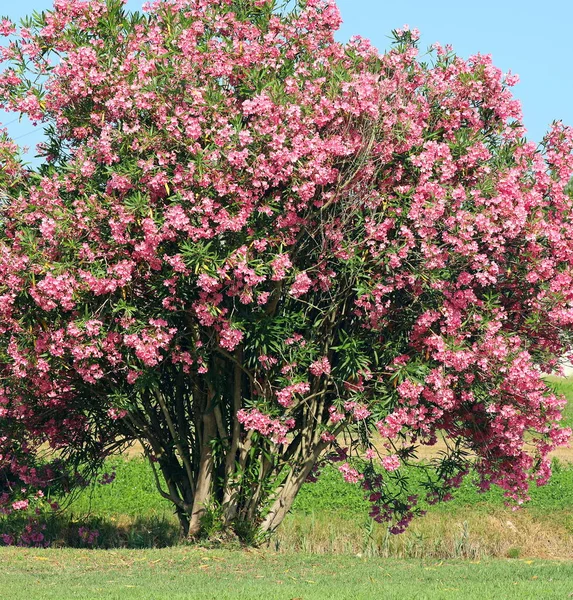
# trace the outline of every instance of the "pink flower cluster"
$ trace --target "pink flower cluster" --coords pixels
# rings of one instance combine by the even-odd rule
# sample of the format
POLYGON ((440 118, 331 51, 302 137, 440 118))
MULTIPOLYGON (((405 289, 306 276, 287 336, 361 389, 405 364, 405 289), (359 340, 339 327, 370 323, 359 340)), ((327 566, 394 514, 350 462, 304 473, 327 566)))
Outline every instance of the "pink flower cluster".
POLYGON ((37 283, 36 287, 29 290, 32 297, 41 308, 48 311, 54 309, 59 305, 66 310, 72 310, 75 306, 73 299, 73 295, 76 284, 75 279, 68 274, 63 274, 55 277, 49 273, 42 280, 37 283))
POLYGON ((364 476, 355 469, 351 467, 348 463, 344 463, 344 464, 337 468, 342 474, 345 481, 349 483, 358 483, 364 476))
POLYGON ((219 334, 220 338, 220 346, 226 350, 233 351, 240 343, 243 338, 243 334, 240 330, 230 327, 225 324, 219 334))
POLYGON ((151 319, 148 324, 153 327, 144 330, 136 334, 124 334, 123 340, 126 347, 134 349, 136 357, 147 367, 153 367, 164 359, 159 350, 166 349, 177 331, 177 328, 167 328, 168 322, 162 319, 151 319))
POLYGON ((276 444, 282 444, 287 443, 287 432, 294 427, 294 420, 287 420, 282 422, 277 419, 273 419, 267 415, 262 413, 256 409, 246 410, 242 409, 237 414, 238 419, 245 429, 250 430, 254 430, 271 439, 276 444))
POLYGON ((399 457, 396 455, 392 455, 388 456, 384 456, 381 460, 382 465, 385 470, 391 472, 399 469, 401 465, 399 457))
POLYGON ((290 288, 289 292, 293 297, 298 298, 302 296, 307 293, 311 289, 312 281, 305 271, 296 275, 294 282, 290 288))
POLYGON ((123 418, 127 415, 127 411, 123 409, 120 409, 113 407, 108 410, 108 416, 113 420, 118 420, 123 418))
POLYGON ((282 406, 286 408, 292 405, 295 395, 302 395, 307 394, 310 390, 310 385, 305 382, 300 382, 298 383, 292 384, 276 392, 277 402, 282 406))
POLYGON ((310 365, 309 370, 314 377, 319 377, 322 375, 326 375, 326 376, 330 375, 331 370, 331 366, 329 361, 327 357, 323 356, 318 360, 314 362, 310 365))

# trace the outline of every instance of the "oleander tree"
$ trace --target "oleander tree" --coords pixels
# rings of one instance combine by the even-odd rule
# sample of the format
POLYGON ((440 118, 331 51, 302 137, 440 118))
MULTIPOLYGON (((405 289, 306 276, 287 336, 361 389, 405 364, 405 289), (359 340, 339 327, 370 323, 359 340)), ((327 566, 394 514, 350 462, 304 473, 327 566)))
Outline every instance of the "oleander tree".
POLYGON ((156 0, 142 14, 126 12, 120 0, 55 0, 53 9, 30 17, 19 27, 1 19, 0 106, 27 116, 45 130, 39 165, 27 167, 5 129, 0 138, 0 505, 5 516, 36 507, 49 490, 69 491, 96 476, 106 458, 138 440, 154 471, 159 493, 174 504, 184 535, 200 535, 206 514, 247 540, 276 530, 304 482, 315 479, 324 464, 334 461, 347 481, 362 485, 372 504, 371 516, 400 533, 424 503, 448 499, 468 473, 475 472, 480 489, 501 485, 510 501, 525 501, 530 483, 542 484, 550 477, 550 450, 567 442, 571 430, 559 426, 563 402, 544 382, 544 374, 558 372, 560 360, 570 351, 573 319, 573 203, 565 190, 573 169, 573 131, 556 122, 540 145, 525 140, 519 105, 510 92, 518 77, 502 73, 485 54, 462 60, 448 47, 434 46, 425 63, 418 58, 417 30, 395 30, 393 48, 382 55, 363 37, 343 44, 334 40, 341 16, 329 0, 300 0, 282 5, 276 0, 156 0), (417 449, 439 443, 442 450, 429 462, 416 461, 417 449), (416 463, 416 494, 406 465, 416 463))

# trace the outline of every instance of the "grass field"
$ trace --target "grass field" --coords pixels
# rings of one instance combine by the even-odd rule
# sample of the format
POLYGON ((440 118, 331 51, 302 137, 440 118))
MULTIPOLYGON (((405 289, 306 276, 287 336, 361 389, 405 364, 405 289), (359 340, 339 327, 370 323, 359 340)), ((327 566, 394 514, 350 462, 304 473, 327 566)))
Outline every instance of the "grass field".
POLYGON ((376 559, 342 556, 287 555, 258 551, 208 551, 182 546, 160 550, 121 550, 115 551, 0 549, 0 587, 3 597, 12 600, 124 599, 263 600, 371 600, 375 598, 386 600, 438 600, 445 599, 484 600, 491 599, 514 600, 567 599, 573 592, 573 566, 567 563, 523 560, 471 561, 428 561, 376 559))
MULTIPOLYGON (((326 469, 316 484, 305 486, 297 499, 293 510, 271 543, 272 550, 287 553, 295 552, 413 558, 459 558, 482 559, 488 557, 555 558, 573 559, 573 466, 557 463, 553 477, 548 485, 532 489, 532 503, 516 513, 504 505, 502 493, 497 489, 485 494, 478 494, 470 482, 462 486, 456 499, 449 503, 431 507, 426 517, 415 520, 406 533, 399 536, 387 535, 385 528, 368 519, 369 506, 359 487, 345 483, 335 468, 326 469)), ((151 548, 173 545, 177 542, 178 530, 170 505, 157 495, 148 465, 140 459, 124 460, 118 459, 109 465, 116 469, 117 476, 114 484, 87 489, 62 515, 48 522, 47 536, 55 546, 78 546, 78 528, 83 525, 99 531, 98 547, 151 548)))

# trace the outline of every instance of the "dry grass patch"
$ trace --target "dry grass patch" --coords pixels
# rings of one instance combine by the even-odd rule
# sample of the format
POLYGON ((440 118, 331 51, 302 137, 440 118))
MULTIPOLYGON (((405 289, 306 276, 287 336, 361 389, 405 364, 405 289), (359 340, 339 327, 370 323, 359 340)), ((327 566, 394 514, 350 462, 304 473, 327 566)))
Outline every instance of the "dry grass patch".
POLYGON ((421 519, 415 520, 404 534, 397 536, 389 535, 384 526, 369 522, 362 522, 334 514, 317 516, 299 514, 286 520, 271 545, 280 552, 299 552, 323 554, 353 554, 402 558, 428 558, 445 559, 460 558, 479 559, 487 557, 510 558, 573 559, 573 538, 565 522, 567 515, 538 515, 526 510, 515 512, 509 509, 488 507, 486 511, 472 509, 430 513, 421 519))

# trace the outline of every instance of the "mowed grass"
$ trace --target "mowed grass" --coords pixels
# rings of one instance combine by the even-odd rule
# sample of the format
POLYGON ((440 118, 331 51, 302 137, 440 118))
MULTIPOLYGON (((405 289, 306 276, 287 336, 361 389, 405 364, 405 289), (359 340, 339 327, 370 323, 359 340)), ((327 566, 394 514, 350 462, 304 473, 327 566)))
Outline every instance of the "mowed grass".
POLYGON ((283 555, 267 551, 210 551, 184 546, 160 550, 41 550, 0 548, 0 586, 2 597, 14 600, 123 599, 154 600, 172 599, 215 600, 315 600, 370 600, 377 598, 388 600, 495 599, 512 600, 565 599, 573 593, 573 566, 567 563, 540 561, 428 561, 376 559, 342 556, 283 555))
POLYGON ((557 377, 547 377, 546 380, 554 389, 558 394, 562 394, 567 398, 568 403, 562 411, 563 419, 563 424, 570 427, 573 427, 573 375, 565 378, 557 377))

